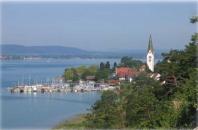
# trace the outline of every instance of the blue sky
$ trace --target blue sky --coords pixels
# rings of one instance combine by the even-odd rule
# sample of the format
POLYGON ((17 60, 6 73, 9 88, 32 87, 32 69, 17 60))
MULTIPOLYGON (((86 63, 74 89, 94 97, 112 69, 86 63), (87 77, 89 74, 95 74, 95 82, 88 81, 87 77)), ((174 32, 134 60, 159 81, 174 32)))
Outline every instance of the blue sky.
POLYGON ((1 43, 6 44, 15 44, 31 46, 36 45, 57 45, 75 47, 87 50, 111 51, 124 50, 145 49, 147 46, 150 32, 152 34, 154 49, 182 49, 190 40, 191 36, 196 30, 195 26, 189 22, 190 17, 196 14, 196 3, 190 2, 134 2, 105 2, 107 3, 99 2, 81 2, 83 3, 75 2, 36 2, 32 3, 18 2, 7 2, 2 4, 2 39, 1 43))

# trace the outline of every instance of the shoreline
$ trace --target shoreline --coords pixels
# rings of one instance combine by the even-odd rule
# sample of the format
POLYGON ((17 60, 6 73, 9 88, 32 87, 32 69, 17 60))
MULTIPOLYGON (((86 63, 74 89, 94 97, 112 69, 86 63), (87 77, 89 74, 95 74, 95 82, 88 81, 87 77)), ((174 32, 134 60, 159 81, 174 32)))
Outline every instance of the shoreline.
POLYGON ((51 130, 55 130, 66 129, 85 129, 84 124, 85 119, 86 121, 85 117, 87 113, 81 113, 83 114, 79 114, 75 115, 69 119, 66 119, 60 122, 53 127, 52 128, 51 130))

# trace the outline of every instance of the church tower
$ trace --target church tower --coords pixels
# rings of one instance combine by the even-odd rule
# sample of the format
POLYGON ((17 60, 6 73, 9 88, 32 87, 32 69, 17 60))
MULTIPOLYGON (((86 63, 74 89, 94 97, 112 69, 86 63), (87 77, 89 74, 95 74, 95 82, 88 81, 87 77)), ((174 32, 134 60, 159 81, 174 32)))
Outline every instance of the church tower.
POLYGON ((147 54, 147 65, 149 69, 153 72, 154 72, 154 51, 152 42, 152 38, 150 34, 149 40, 147 54))

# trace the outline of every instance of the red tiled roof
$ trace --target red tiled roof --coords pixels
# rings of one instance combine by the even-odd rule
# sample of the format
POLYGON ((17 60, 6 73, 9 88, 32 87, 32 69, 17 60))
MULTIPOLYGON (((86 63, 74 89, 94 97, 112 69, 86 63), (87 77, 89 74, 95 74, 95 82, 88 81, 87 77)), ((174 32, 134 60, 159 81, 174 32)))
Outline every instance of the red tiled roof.
POLYGON ((135 69, 130 68, 126 67, 119 67, 121 68, 116 68, 116 75, 119 77, 133 77, 137 75, 137 70, 135 69))

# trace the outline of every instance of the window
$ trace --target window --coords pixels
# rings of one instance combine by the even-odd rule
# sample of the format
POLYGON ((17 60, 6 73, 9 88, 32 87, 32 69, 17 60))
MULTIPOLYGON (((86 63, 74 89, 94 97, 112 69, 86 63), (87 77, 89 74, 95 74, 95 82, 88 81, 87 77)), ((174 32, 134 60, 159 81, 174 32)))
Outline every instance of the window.
POLYGON ((153 57, 149 56, 149 62, 151 62, 151 58, 153 57))

